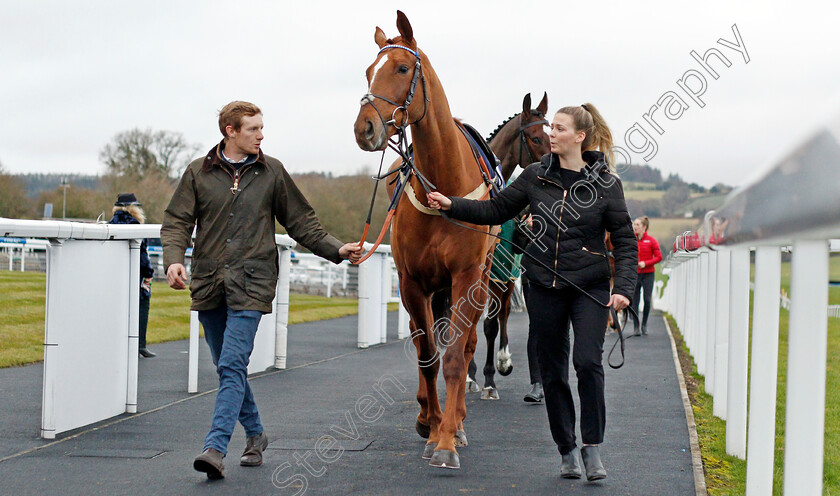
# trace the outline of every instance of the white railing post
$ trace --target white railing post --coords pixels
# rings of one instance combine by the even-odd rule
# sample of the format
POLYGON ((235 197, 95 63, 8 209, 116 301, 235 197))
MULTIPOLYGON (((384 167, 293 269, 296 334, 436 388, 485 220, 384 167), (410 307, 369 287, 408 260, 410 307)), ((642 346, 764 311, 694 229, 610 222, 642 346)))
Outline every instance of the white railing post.
MULTIPOLYGON (((679 279, 678 291, 676 295, 677 301, 677 307, 678 311, 677 316, 677 323, 683 334, 684 342, 686 337, 684 330, 686 327, 686 321, 685 317, 686 313, 686 303, 687 281, 686 273, 687 271, 687 263, 682 263, 678 268, 678 281, 679 279)), ((685 346, 688 346, 687 341, 685 346)))
POLYGON ((828 243, 824 240, 794 241, 791 268, 791 303, 788 340, 789 344, 786 398, 784 485, 784 495, 822 495, 824 443, 827 335, 828 271, 828 243))
POLYGON ((357 343, 359 348, 366 348, 380 342, 381 337, 380 332, 381 318, 379 314, 381 304, 382 258, 383 254, 377 251, 371 255, 369 259, 359 265, 358 278, 359 290, 358 338, 357 343))
POLYGON ((188 365, 188 393, 198 393, 198 365, 200 329, 199 328, 198 311, 190 311, 190 329, 189 342, 188 365))
POLYGON ((286 369, 290 294, 291 249, 279 249, 279 269, 275 310, 276 314, 275 329, 276 334, 275 347, 275 368, 280 369, 286 369))
POLYGON ((326 298, 332 298, 333 273, 333 269, 331 264, 325 267, 325 271, 327 279, 326 286, 326 298))
POLYGON ((775 246, 765 246, 756 248, 755 263, 755 281, 752 336, 752 362, 750 380, 749 423, 747 459, 746 496, 772 495, 773 483, 776 406, 776 392, 779 334, 779 293, 781 273, 781 250, 775 246))
POLYGON ((708 268, 708 254, 705 250, 698 256, 698 265, 699 271, 696 300, 697 302, 697 331, 696 336, 697 360, 696 360, 699 374, 706 376, 707 372, 706 349, 707 336, 708 332, 707 325, 707 315, 708 301, 706 298, 708 294, 709 279, 708 268))
POLYGON ((370 280, 372 276, 373 266, 372 260, 376 254, 372 254, 367 261, 365 261, 358 265, 358 319, 357 346, 360 348, 367 348, 370 344, 368 338, 368 332, 370 325, 368 321, 369 314, 368 308, 371 303, 371 292, 373 289, 370 280))
POLYGON ((26 249, 25 243, 23 246, 22 244, 20 248, 21 252, 20 265, 20 270, 21 272, 25 272, 26 249))
POLYGON ((747 393, 749 322, 749 312, 750 252, 749 248, 734 248, 731 257, 729 340, 726 434, 726 452, 741 459, 746 459, 747 393))
MULTIPOLYGON (((46 307, 45 328, 42 403, 41 437, 48 439, 54 439, 56 435, 55 399, 57 390, 58 360, 59 356, 58 341, 59 336, 51 322, 61 319, 61 307, 60 303, 62 295, 61 288, 54 284, 52 274, 62 266, 63 242, 59 240, 53 239, 47 249, 46 307)), ((8 249, 11 265, 11 248, 8 249)))
POLYGON ((706 305, 705 313, 706 321, 705 325, 706 341, 705 346, 706 360, 704 385, 707 393, 714 396, 715 366, 716 312, 716 306, 715 306, 717 287, 717 252, 713 251, 708 254, 707 279, 706 305))
POLYGON ((138 365, 139 341, 139 316, 140 254, 141 240, 134 239, 129 241, 130 257, 129 279, 130 283, 128 294, 129 298, 128 307, 128 363, 126 407, 126 413, 137 413, 138 365))
POLYGON ((701 263, 699 254, 695 253, 692 263, 693 272, 692 281, 690 288, 690 296, 692 300, 692 354, 699 369, 706 365, 699 365, 701 361, 701 351, 698 345, 703 332, 700 328, 700 319, 702 300, 700 299, 701 291, 701 263))
POLYGON ((379 311, 380 323, 379 327, 380 333, 379 343, 387 343, 387 306, 391 298, 392 288, 392 274, 391 259, 389 254, 383 254, 381 257, 381 278, 380 286, 381 290, 379 311))
POLYGON ((713 415, 724 420, 727 419, 729 331, 730 297, 731 249, 724 248, 718 251, 717 270, 717 288, 715 304, 716 308, 715 331, 715 363, 714 382, 713 415))

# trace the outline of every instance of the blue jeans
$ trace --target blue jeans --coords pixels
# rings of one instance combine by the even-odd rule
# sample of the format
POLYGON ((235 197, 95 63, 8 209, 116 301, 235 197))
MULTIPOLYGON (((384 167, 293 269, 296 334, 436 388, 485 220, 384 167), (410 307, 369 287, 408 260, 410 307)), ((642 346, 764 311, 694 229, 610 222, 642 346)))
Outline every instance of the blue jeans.
POLYGON ((228 309, 225 304, 212 310, 199 311, 199 320, 204 329, 206 340, 210 348, 213 361, 217 368, 220 384, 216 399, 211 429, 206 437, 204 448, 213 448, 225 454, 237 420, 241 423, 248 437, 257 436, 264 431, 247 377, 247 368, 259 322, 262 316, 261 312, 248 310, 236 311, 228 309))

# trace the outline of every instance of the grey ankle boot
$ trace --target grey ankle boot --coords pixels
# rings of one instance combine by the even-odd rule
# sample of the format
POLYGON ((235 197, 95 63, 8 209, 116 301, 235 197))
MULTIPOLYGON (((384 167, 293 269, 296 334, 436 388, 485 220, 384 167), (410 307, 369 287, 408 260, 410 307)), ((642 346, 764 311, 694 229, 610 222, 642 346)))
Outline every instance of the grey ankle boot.
POLYGON ((581 451, 583 462, 586 472, 587 480, 590 481, 605 479, 607 475, 601 460, 598 445, 592 446, 584 446, 581 451))
POLYGON ((581 469, 579 459, 579 455, 580 451, 578 447, 575 447, 572 451, 562 456, 560 474, 562 478, 571 479, 579 479, 581 476, 581 469))

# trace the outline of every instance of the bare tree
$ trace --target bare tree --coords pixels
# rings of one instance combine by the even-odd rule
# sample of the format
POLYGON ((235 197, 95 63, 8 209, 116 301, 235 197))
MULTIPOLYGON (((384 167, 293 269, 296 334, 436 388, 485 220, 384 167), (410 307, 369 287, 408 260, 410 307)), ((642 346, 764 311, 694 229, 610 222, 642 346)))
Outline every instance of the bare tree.
POLYGON ((0 217, 17 218, 24 218, 32 216, 31 205, 25 194, 25 184, 19 179, 4 172, 2 164, 0 164, 0 217))
POLYGON ((109 173, 117 175, 127 175, 137 177, 144 177, 151 173, 156 173, 171 177, 179 175, 190 161, 199 151, 199 145, 188 143, 182 133, 169 131, 154 131, 150 129, 142 130, 137 128, 121 132, 114 136, 110 143, 106 144, 100 152, 100 158, 107 167, 109 173))

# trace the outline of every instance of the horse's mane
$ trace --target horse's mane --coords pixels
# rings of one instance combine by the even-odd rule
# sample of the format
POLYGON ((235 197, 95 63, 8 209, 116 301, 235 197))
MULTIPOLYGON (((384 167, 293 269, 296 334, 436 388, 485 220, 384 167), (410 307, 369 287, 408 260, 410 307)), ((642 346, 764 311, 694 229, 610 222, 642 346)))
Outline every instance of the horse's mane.
POLYGON ((486 141, 489 143, 508 122, 521 115, 520 114, 522 113, 518 113, 503 121, 495 130, 491 132, 486 141))

